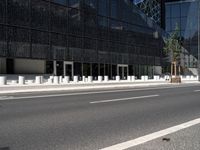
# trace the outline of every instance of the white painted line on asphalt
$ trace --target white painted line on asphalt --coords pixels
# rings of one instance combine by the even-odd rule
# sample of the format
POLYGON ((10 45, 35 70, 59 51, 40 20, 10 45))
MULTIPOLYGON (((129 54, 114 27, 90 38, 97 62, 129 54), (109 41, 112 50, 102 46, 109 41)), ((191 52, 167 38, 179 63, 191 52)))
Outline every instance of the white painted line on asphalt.
POLYGON ((30 96, 18 97, 14 97, 0 98, 0 101, 9 100, 27 99, 45 98, 52 97, 58 97, 69 96, 84 95, 95 94, 110 93, 125 92, 144 91, 158 89, 158 90, 165 89, 177 88, 190 87, 194 87, 190 85, 189 86, 185 86, 185 85, 183 86, 175 86, 159 87, 143 88, 132 89, 124 90, 111 90, 103 91, 87 92, 82 92, 74 93, 60 94, 44 95, 30 96))
POLYGON ((112 102, 121 101, 132 100, 137 99, 141 99, 154 97, 158 97, 160 95, 148 95, 146 96, 141 96, 135 97, 123 98, 117 99, 103 100, 90 102, 90 104, 104 103, 112 102))
POLYGON ((121 143, 108 147, 101 149, 99 150, 124 150, 138 145, 143 144, 150 141, 164 136, 178 131, 182 130, 186 128, 188 128, 195 125, 200 124, 200 118, 198 118, 196 119, 191 121, 178 125, 172 127, 156 132, 140 137, 132 140, 121 143))
POLYGON ((196 90, 193 92, 200 92, 200 90, 196 90))

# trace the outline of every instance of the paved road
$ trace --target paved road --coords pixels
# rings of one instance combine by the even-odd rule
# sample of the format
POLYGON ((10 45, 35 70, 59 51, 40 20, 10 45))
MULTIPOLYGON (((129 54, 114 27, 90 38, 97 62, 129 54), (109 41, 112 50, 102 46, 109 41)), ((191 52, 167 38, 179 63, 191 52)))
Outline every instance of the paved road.
MULTIPOLYGON (((0 95, 0 150, 7 147, 11 150, 96 150, 127 141, 143 136, 199 118, 200 118, 200 84, 189 84, 182 86, 180 85, 149 87, 133 89, 128 88, 107 90, 81 91, 71 94, 66 92, 44 93, 4 95, 0 95)), ((151 142, 156 143, 158 139, 130 148, 131 149, 146 149, 148 144, 152 146, 151 142)), ((172 136, 181 136, 185 130, 195 130, 200 128, 199 124, 172 134, 181 134, 172 136)), ((182 145, 180 140, 173 140, 169 142, 176 142, 170 146, 177 150, 177 145, 182 145)), ((195 144, 195 148, 200 149, 200 144, 195 144)), ((188 131, 191 137, 193 132, 188 131)), ((196 137, 200 137, 199 133, 196 137)), ((157 144, 152 145, 156 147, 157 144)))

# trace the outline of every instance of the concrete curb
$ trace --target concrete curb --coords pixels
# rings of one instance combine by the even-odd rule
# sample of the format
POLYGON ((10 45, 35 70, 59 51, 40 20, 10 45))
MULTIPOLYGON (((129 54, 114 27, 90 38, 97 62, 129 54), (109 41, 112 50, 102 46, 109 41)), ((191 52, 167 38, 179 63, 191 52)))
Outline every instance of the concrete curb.
MULTIPOLYGON (((21 93, 27 93, 31 92, 29 93, 36 92, 43 92, 60 91, 75 91, 82 90, 99 89, 108 89, 115 88, 132 87, 144 87, 160 85, 181 85, 179 84, 172 84, 167 82, 165 83, 148 83, 132 84, 119 84, 111 85, 113 84, 109 85, 100 85, 96 86, 91 84, 91 85, 84 86, 80 87, 76 86, 77 87, 59 87, 61 88, 55 87, 51 88, 47 87, 43 87, 35 89, 26 89, 10 90, 0 91, 0 94, 4 94, 21 93)), ((187 84, 198 83, 200 82, 189 82, 185 83, 181 83, 183 84, 187 84)))

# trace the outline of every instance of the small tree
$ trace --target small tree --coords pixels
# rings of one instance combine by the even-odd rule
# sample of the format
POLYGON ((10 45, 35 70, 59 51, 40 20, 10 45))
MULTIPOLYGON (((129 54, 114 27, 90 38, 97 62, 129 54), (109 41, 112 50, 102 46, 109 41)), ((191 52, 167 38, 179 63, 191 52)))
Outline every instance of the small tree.
MULTIPOLYGON (((176 25, 175 31, 171 33, 169 37, 165 39, 164 40, 165 45, 164 48, 164 52, 168 55, 170 56, 171 66, 171 77, 173 74, 173 72, 176 77, 177 75, 177 64, 181 63, 180 62, 181 50, 181 46, 179 40, 180 42, 179 37, 180 39, 179 33, 180 31, 178 25, 176 25)), ((179 75, 180 73, 180 68, 179 70, 179 75)))

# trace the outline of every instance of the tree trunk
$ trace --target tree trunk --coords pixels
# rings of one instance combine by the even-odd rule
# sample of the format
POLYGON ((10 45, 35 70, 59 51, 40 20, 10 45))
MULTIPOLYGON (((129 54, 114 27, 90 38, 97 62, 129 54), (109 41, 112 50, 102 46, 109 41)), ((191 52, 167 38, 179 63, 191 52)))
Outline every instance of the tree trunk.
POLYGON ((175 71, 174 69, 175 74, 175 78, 177 75, 177 69, 176 60, 174 63, 174 67, 175 71))
POLYGON ((171 62, 171 76, 173 76, 173 62, 171 62))

